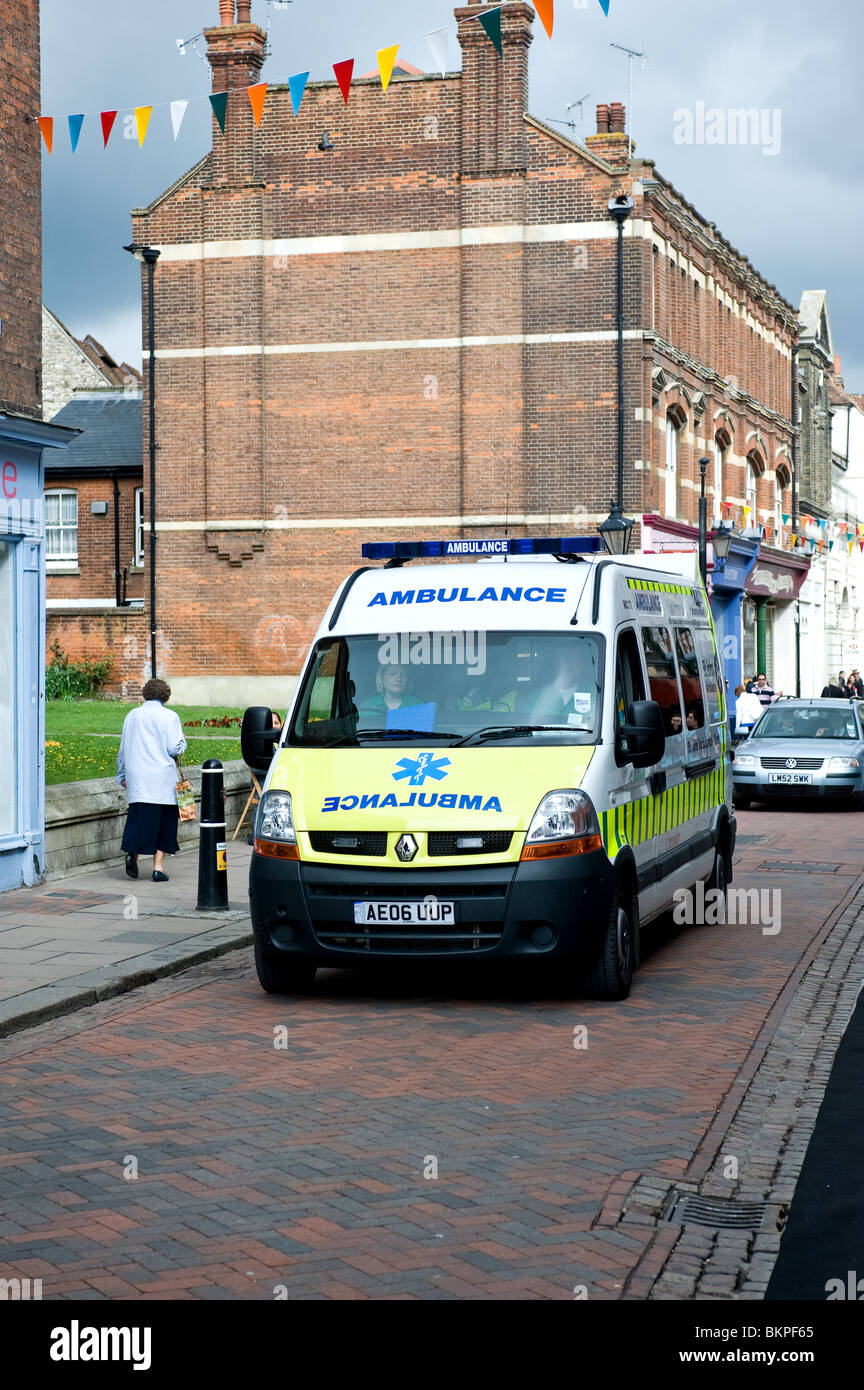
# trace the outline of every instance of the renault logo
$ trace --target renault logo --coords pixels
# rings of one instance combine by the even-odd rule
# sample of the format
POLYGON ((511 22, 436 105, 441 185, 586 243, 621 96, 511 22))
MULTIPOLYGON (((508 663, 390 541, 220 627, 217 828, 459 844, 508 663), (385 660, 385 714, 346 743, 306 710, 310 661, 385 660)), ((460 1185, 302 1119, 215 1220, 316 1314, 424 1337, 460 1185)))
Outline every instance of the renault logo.
POLYGON ((797 758, 787 758, 785 762, 785 766, 790 769, 797 767, 797 758))
POLYGON ((418 846, 416 841, 412 835, 408 834, 403 834, 398 841, 395 847, 396 853, 401 862, 407 863, 411 861, 415 856, 418 850, 418 846))

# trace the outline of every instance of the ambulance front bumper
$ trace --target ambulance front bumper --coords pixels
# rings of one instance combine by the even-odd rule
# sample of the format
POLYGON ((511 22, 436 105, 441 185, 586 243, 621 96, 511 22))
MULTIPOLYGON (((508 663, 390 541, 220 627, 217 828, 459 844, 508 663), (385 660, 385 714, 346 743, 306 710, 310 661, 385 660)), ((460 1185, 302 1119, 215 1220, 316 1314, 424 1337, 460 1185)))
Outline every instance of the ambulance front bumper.
POLYGON ((452 958, 465 960, 525 958, 596 958, 608 920, 615 889, 615 873, 603 850, 589 854, 544 861, 433 870, 363 869, 272 859, 254 854, 250 870, 250 908, 256 944, 266 956, 312 962, 320 966, 356 966, 385 959, 452 958), (356 925, 355 902, 419 902, 430 896, 454 905, 454 920, 448 924, 356 925))

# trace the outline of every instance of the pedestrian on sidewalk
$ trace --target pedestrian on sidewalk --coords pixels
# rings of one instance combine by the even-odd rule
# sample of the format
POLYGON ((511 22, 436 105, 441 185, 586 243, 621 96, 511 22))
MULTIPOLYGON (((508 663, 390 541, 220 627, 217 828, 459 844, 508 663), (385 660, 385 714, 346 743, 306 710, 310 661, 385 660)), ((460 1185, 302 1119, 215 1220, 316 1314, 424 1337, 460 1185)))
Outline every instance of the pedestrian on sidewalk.
POLYGON ((735 689, 735 731, 738 736, 749 734, 753 726, 761 716, 763 708, 759 697, 754 693, 746 691, 744 685, 737 685, 735 689))
POLYGON ((172 693, 164 680, 154 678, 147 681, 142 690, 143 704, 129 712, 124 720, 117 760, 117 782, 127 791, 128 811, 121 847, 125 857, 127 876, 138 879, 138 855, 153 855, 154 863, 152 878, 154 882, 168 882, 168 877, 163 868, 165 855, 178 853, 177 829, 179 816, 177 800, 178 759, 187 747, 178 715, 165 707, 172 693))

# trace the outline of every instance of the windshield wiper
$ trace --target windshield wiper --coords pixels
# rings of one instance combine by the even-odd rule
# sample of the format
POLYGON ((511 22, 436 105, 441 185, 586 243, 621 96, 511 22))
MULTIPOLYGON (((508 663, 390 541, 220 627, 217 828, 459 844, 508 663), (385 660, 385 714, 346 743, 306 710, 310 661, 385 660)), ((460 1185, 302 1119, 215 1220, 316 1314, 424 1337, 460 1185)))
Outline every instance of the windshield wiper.
POLYGON ((442 731, 424 731, 401 729, 368 730, 358 729, 354 734, 344 736, 338 739, 320 746, 330 748, 356 743, 359 738, 372 739, 387 739, 395 737, 417 737, 424 740, 445 738, 449 740, 458 738, 457 733, 442 731))
POLYGON ((585 732, 592 732, 590 726, 556 725, 495 725, 482 728, 463 738, 458 740, 454 746, 465 746, 495 738, 520 737, 535 733, 558 732, 578 733, 585 732))

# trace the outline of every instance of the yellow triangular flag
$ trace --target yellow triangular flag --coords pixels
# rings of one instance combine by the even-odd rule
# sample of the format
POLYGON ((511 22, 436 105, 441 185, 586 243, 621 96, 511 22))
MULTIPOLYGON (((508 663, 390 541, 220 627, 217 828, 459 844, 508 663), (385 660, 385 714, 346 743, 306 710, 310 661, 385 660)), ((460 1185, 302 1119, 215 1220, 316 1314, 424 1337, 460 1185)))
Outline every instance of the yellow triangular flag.
POLYGON ((134 112, 139 142, 139 147, 143 146, 153 108, 152 106, 142 106, 134 108, 134 112))
POLYGON ((265 81, 264 82, 248 87, 248 94, 256 127, 260 127, 268 85, 265 81))
POLYGON ((383 91, 386 92, 390 82, 399 45, 397 44, 377 52, 379 71, 383 91))

